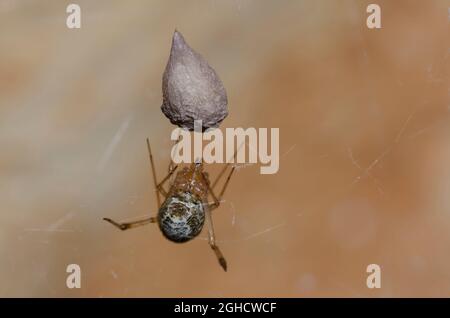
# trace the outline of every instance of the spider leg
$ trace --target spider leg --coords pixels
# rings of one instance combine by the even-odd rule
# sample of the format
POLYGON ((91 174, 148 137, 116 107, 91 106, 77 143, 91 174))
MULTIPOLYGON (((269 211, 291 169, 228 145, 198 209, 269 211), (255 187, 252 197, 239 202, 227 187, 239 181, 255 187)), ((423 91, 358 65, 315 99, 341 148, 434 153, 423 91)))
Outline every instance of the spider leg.
POLYGON ((161 204, 160 195, 159 197, 160 192, 158 188, 157 180, 156 175, 155 168, 154 164, 153 157, 151 150, 149 139, 147 137, 146 142, 147 140, 147 145, 149 156, 151 166, 152 176, 154 184, 156 194, 157 206, 159 208, 161 204))
MULTIPOLYGON (((202 172, 201 176, 203 177, 207 186, 209 192, 213 198, 214 202, 208 205, 206 211, 206 216, 208 224, 209 244, 213 250, 222 268, 227 272, 227 262, 219 248, 215 242, 215 236, 213 224, 212 219, 212 211, 220 206, 220 203, 231 178, 231 177, 235 170, 235 166, 231 165, 231 163, 227 163, 227 164, 221 171, 214 182, 211 187, 209 179, 205 172, 202 172), (231 170, 228 175, 226 180, 218 196, 214 193, 213 189, 224 174, 229 166, 232 166, 231 170)), ((236 162, 236 157, 239 150, 243 144, 235 151, 233 157, 236 162)))
POLYGON ((168 195, 167 191, 163 188, 164 183, 168 180, 170 179, 170 178, 177 169, 178 167, 178 165, 175 165, 169 172, 165 178, 158 184, 156 186, 157 190, 166 198, 168 195))
POLYGON ((154 162, 148 137, 147 140, 147 147, 148 149, 151 166, 153 180, 156 193, 156 196, 158 208, 161 206, 161 202, 159 194, 161 193, 164 197, 167 197, 167 193, 163 187, 164 183, 171 177, 178 167, 177 165, 173 165, 173 164, 172 160, 169 166, 169 171, 167 176, 159 183, 157 181, 154 162))
POLYGON ((222 253, 217 245, 216 246, 215 239, 214 228, 213 226, 211 212, 208 208, 206 211, 206 216, 208 225, 209 243, 210 246, 215 253, 216 256, 219 262, 219 263, 224 270, 225 271, 227 271, 227 263, 222 253))
POLYGON ((222 177, 224 173, 225 173, 227 169, 230 164, 231 163, 227 163, 220 172, 213 183, 212 184, 211 188, 214 189, 217 184, 222 177))
MULTIPOLYGON (((167 197, 167 193, 163 187, 164 184, 171 176, 176 170, 178 166, 174 166, 169 172, 167 176, 159 183, 157 182, 153 157, 148 137, 147 140, 147 144, 149 156, 151 167, 153 181, 154 183, 158 208, 161 206, 160 193, 165 197, 167 197)), ((145 225, 151 223, 156 223, 157 221, 156 217, 150 217, 148 218, 131 222, 120 223, 113 220, 109 218, 103 218, 103 220, 107 221, 121 230, 125 230, 145 225)))
MULTIPOLYGON (((172 171, 176 165, 175 164, 172 159, 173 158, 171 158, 168 168, 168 172, 172 171)), ((173 150, 177 151, 176 150, 181 139, 181 135, 179 134, 177 139, 174 144, 173 147, 177 147, 173 150)))
POLYGON ((220 172, 211 186, 208 177, 204 175, 203 177, 206 179, 208 187, 209 192, 213 198, 214 202, 209 206, 212 210, 220 206, 220 201, 221 201, 225 191, 231 178, 231 177, 235 170, 235 166, 231 164, 236 161, 237 154, 240 149, 244 144, 244 141, 236 150, 233 155, 233 161, 231 161, 231 158, 225 166, 220 172), (223 187, 218 196, 213 191, 216 186, 220 180, 227 170, 229 166, 233 167, 228 175, 223 187))
MULTIPOLYGON (((235 151, 233 155, 233 157, 229 159, 227 163, 220 172, 212 184, 212 189, 214 189, 217 184, 224 174, 229 166, 232 166, 232 163, 235 163, 238 151, 241 149, 245 142, 243 142, 235 151), (234 160, 232 161, 231 159, 232 159, 234 160)), ((234 167, 233 168, 234 170, 234 167)))
MULTIPOLYGON (((210 210, 213 210, 219 207, 224 194, 226 189, 233 174, 235 170, 235 167, 233 166, 229 173, 225 182, 218 196, 214 193, 214 191, 211 187, 208 180, 206 182, 208 188, 208 192, 210 193, 212 197, 214 202, 210 204, 208 206, 210 210)), ((207 177, 203 174, 202 173, 204 179, 205 178, 207 177)))
POLYGON ((102 219, 112 224, 121 230, 125 230, 145 225, 151 223, 156 223, 156 219, 155 217, 151 217, 149 218, 148 218, 136 221, 123 223, 119 223, 108 218, 104 218, 102 219))

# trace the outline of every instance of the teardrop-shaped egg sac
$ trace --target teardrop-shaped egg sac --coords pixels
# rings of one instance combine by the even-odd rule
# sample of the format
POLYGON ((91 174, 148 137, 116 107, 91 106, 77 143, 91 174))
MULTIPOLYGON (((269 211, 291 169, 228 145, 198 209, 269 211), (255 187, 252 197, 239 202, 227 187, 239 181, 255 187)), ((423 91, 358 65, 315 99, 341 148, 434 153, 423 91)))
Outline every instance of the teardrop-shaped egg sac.
POLYGON ((175 31, 173 36, 170 56, 163 75, 162 85, 163 95, 163 102, 161 109, 164 114, 172 123, 182 128, 190 130, 194 130, 194 120, 202 120, 202 127, 203 131, 209 128, 218 127, 228 114, 227 103, 227 94, 222 82, 215 71, 200 54, 196 52, 188 45, 180 32, 175 31))

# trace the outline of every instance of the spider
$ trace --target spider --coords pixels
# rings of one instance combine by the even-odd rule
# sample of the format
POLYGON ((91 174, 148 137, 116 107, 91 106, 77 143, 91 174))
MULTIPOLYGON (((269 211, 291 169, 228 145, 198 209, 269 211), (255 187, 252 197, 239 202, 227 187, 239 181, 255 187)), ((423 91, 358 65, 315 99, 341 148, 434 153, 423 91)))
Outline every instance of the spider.
POLYGON ((178 168, 172 161, 170 162, 167 176, 163 178, 161 182, 157 182, 153 157, 149 140, 147 137, 147 145, 158 207, 158 211, 157 216, 126 223, 119 223, 108 218, 102 219, 112 224, 121 230, 126 230, 151 223, 157 223, 163 235, 169 240, 176 243, 181 243, 189 241, 199 235, 202 229, 206 218, 208 225, 208 238, 209 244, 216 256, 222 268, 227 272, 227 263, 222 253, 216 243, 211 212, 220 206, 221 200, 227 187, 235 168, 229 163, 221 170, 215 181, 211 185, 208 173, 204 171, 203 162, 194 162, 188 167, 183 167, 176 175, 175 179, 171 183, 167 192, 163 186, 168 181, 178 168), (232 167, 220 192, 217 196, 213 190, 230 165, 232 167), (164 197, 164 201, 161 205, 160 193, 164 197), (207 195, 211 195, 213 201, 210 203, 207 195))

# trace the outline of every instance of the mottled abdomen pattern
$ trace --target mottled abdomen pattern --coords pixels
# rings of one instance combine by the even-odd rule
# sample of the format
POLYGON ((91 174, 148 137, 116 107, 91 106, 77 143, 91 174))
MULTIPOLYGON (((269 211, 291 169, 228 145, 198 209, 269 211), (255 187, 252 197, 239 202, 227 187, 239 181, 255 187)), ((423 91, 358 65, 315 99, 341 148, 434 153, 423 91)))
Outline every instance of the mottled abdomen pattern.
POLYGON ((185 242, 197 236, 201 231, 204 224, 205 216, 204 207, 201 200, 191 193, 187 192, 180 192, 178 194, 168 197, 166 201, 162 204, 158 214, 158 223, 162 232, 166 238, 174 242, 180 243, 185 242))

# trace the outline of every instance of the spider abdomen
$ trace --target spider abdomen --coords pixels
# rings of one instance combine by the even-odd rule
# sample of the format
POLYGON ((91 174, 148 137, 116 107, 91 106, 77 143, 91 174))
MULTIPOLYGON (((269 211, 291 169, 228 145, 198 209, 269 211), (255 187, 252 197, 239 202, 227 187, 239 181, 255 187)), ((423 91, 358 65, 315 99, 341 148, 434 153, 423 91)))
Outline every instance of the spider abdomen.
POLYGON ((180 243, 188 241, 197 236, 201 232, 205 219, 205 213, 202 201, 191 193, 187 192, 182 192, 169 197, 168 197, 159 210, 158 217, 158 224, 164 236, 168 239, 174 242, 180 243))

